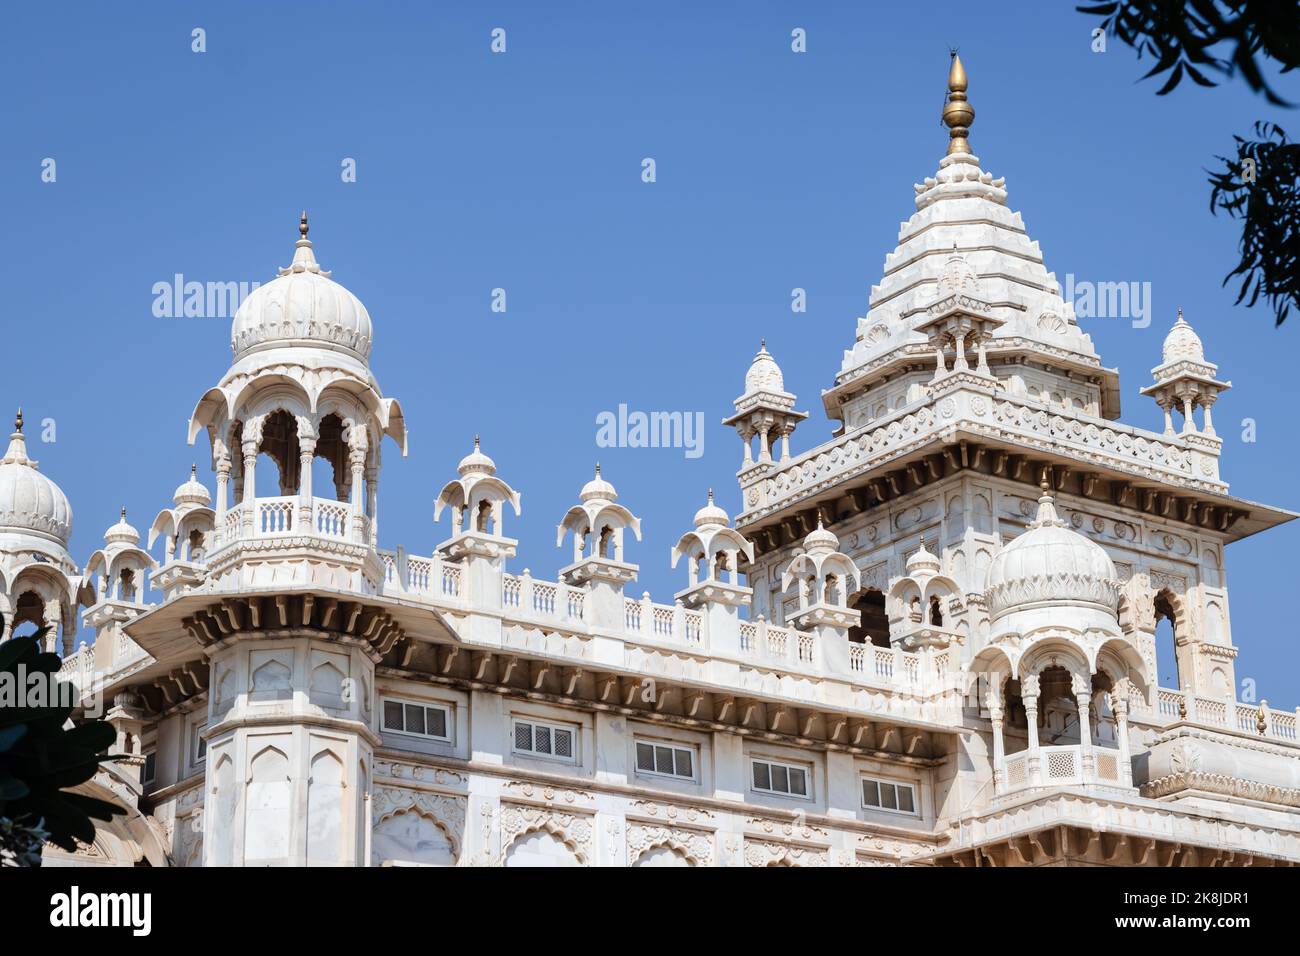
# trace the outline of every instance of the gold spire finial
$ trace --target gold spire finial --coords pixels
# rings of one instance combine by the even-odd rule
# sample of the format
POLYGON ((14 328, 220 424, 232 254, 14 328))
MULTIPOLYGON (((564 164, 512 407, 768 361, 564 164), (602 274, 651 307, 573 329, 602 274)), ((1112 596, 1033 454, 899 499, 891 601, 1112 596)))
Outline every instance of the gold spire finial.
POLYGON ((948 80, 948 93, 946 102, 942 112, 942 122, 949 127, 950 140, 946 154, 970 153, 970 146, 967 137, 976 113, 968 100, 966 93, 968 83, 966 74, 960 58, 954 49, 948 80))
POLYGON ((301 213, 299 226, 300 236, 302 239, 306 239, 308 235, 308 216, 305 209, 301 213))
POLYGON ((21 405, 17 410, 15 421, 15 427, 16 431, 21 433, 23 429, 23 415, 21 405))

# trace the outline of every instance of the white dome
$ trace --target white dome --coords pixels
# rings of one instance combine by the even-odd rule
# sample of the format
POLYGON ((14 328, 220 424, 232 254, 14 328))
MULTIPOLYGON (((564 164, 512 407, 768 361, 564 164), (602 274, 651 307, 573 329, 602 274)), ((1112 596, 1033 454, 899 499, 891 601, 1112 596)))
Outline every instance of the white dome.
POLYGON ((178 506, 188 504, 203 506, 209 505, 211 501, 210 493, 205 486, 197 481, 196 474, 196 468, 192 465, 189 479, 175 490, 173 497, 174 504, 178 506))
POLYGON ((694 519, 694 525, 699 528, 708 525, 719 525, 724 526, 728 525, 730 520, 726 511, 714 503, 712 488, 708 493, 708 499, 706 505, 696 512, 694 519))
POLYGON ((475 442, 473 451, 462 459, 458 466, 458 472, 462 477, 472 473, 492 475, 497 470, 494 461, 488 456, 481 452, 479 438, 475 435, 475 442))
POLYGON ((814 552, 820 550, 835 552, 839 550, 839 542, 837 536, 823 527, 821 520, 819 518, 818 527, 808 534, 804 540, 804 549, 808 552, 814 552))
POLYGON ((106 530, 104 537, 107 544, 122 544, 134 546, 139 544, 140 536, 139 531, 126 521, 126 509, 122 508, 118 522, 106 530))
POLYGON ((22 429, 22 419, 20 410, 6 455, 0 461, 0 530, 28 531, 53 537, 66 546, 72 528, 72 511, 69 501, 58 485, 37 470, 37 463, 28 458, 22 429))
POLYGON ((780 368, 766 348, 764 339, 745 377, 745 394, 763 391, 780 393, 784 392, 783 374, 780 368))
POLYGON ((906 570, 909 575, 926 574, 932 576, 938 574, 941 569, 941 563, 938 557, 927 550, 924 539, 922 539, 919 550, 909 557, 906 562, 906 570))
POLYGON ((237 358, 256 349, 295 345, 340 350, 354 355, 363 361, 368 358, 372 344, 372 324, 366 308, 354 294, 331 279, 316 261, 307 233, 305 212, 300 225, 301 238, 296 244, 294 259, 290 267, 280 270, 279 277, 254 289, 238 308, 232 324, 232 348, 237 358))
POLYGON ((995 619, 1010 611, 1051 604, 1091 605, 1117 614, 1120 588, 1113 562, 1103 548, 1070 528, 1057 517, 1051 496, 1044 487, 1036 520, 1029 527, 994 556, 987 573, 986 592, 991 616, 995 619))
POLYGON ((580 499, 584 502, 595 500, 602 500, 612 502, 617 499, 617 494, 613 485, 601 478, 600 465, 597 463, 594 478, 584 485, 580 493, 580 499))
POLYGON ((1183 318, 1182 310, 1179 308, 1177 321, 1166 336, 1163 345, 1163 362, 1168 363, 1179 361, 1191 361, 1203 363, 1205 361, 1202 341, 1193 329, 1183 318))

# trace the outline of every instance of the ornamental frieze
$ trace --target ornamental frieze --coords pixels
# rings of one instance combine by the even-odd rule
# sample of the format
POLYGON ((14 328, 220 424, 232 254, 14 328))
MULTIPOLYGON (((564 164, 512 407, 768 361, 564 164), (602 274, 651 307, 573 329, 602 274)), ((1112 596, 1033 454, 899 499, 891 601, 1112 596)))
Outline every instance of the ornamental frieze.
POLYGON ((667 847, 681 853, 688 861, 697 866, 711 866, 713 861, 713 839, 709 834, 679 827, 660 825, 648 825, 628 820, 627 827, 627 862, 632 866, 644 853, 659 847, 667 847))

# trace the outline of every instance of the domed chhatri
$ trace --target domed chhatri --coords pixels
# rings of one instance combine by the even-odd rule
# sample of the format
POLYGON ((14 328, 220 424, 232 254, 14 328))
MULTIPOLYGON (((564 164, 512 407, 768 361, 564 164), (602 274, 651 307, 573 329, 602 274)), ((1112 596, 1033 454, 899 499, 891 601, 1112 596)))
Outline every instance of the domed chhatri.
POLYGON ((1167 364, 1178 361, 1190 361, 1203 364, 1205 360, 1203 344, 1199 336, 1183 317, 1183 310, 1179 308, 1176 322, 1165 338, 1162 351, 1163 362, 1167 364))
POLYGON ((698 528, 709 526, 728 526, 730 518, 726 511, 714 503, 713 488, 709 488, 706 505, 697 511, 694 516, 694 525, 698 528))
POLYGON ((839 541, 836 535, 824 527, 820 519, 817 527, 804 538, 804 550, 810 553, 838 551, 839 541))
POLYGON ((196 479, 196 466, 192 464, 190 475, 186 482, 177 487, 173 496, 173 502, 176 506, 191 505, 205 507, 211 504, 211 495, 207 488, 196 479))
POLYGON ((942 566, 939 558, 928 550, 924 539, 922 539, 918 550, 907 559, 905 567, 908 576, 933 576, 939 574, 942 566))
POLYGON ((764 338, 745 376, 745 394, 751 394, 762 392, 785 394, 783 374, 775 359, 767 349, 764 338))
POLYGON ((237 358, 256 350, 298 346, 323 348, 350 353, 364 362, 370 354, 373 334, 371 319, 365 307, 354 294, 330 278, 330 273, 321 269, 315 258, 312 243, 307 237, 307 217, 304 211, 300 223, 300 236, 291 265, 280 270, 277 278, 255 289, 238 308, 232 324, 232 348, 237 358))
POLYGON ((22 412, 19 408, 7 451, 0 461, 0 531, 15 531, 32 533, 55 540, 66 547, 72 528, 72 510, 67 497, 55 482, 39 472, 37 462, 28 457, 23 429, 22 412))
POLYGON ((1119 608, 1120 588, 1114 564, 1102 547, 1070 528, 1058 517, 1048 485, 1044 481, 1035 521, 994 556, 987 573, 987 596, 993 621, 1013 611, 1062 606, 1091 607, 1105 612, 1113 618, 1119 608))
POLYGON ((479 435, 475 435, 473 452, 462 458, 458 465, 458 472, 462 477, 472 474, 494 475, 496 471, 495 461, 481 451, 479 435))
POLYGON ((107 544, 121 544, 131 546, 138 545, 140 540, 140 532, 126 521, 126 508, 122 507, 118 522, 108 528, 104 534, 104 539, 107 544))
POLYGON ((617 500, 618 495, 613 485, 601 477, 601 467, 598 462, 595 467, 595 477, 586 483, 580 491, 580 500, 584 502, 601 501, 613 502, 617 500))

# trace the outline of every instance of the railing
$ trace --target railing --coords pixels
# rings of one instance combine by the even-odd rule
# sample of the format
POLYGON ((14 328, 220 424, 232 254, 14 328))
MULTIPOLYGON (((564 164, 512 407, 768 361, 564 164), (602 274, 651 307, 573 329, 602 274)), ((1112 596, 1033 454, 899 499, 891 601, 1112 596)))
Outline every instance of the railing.
MULTIPOLYGON (((300 534, 346 540, 351 536, 353 516, 350 503, 329 499, 312 497, 311 502, 311 517, 309 527, 304 527, 298 516, 303 500, 298 496, 279 496, 255 499, 251 504, 238 503, 226 512, 222 525, 223 541, 227 543, 240 540, 248 533, 243 521, 251 508, 252 518, 251 535, 256 538, 300 534)), ((363 539, 368 535, 369 518, 361 516, 361 535, 363 539)))
POLYGON ((1118 749, 1095 741, 1089 749, 1092 759, 1086 761, 1084 748, 1080 745, 1042 746, 1036 751, 1037 761, 1033 761, 1034 751, 1024 750, 1006 756, 1002 761, 1000 793, 1010 793, 1036 786, 1061 786, 1097 783, 1115 786, 1129 786, 1118 749))
POLYGON ((1204 726, 1221 728, 1245 734, 1291 743, 1300 743, 1296 712, 1272 710, 1263 702, 1257 704, 1240 702, 1192 694, 1168 688, 1157 688, 1155 709, 1157 716, 1166 722, 1184 721, 1204 726))

